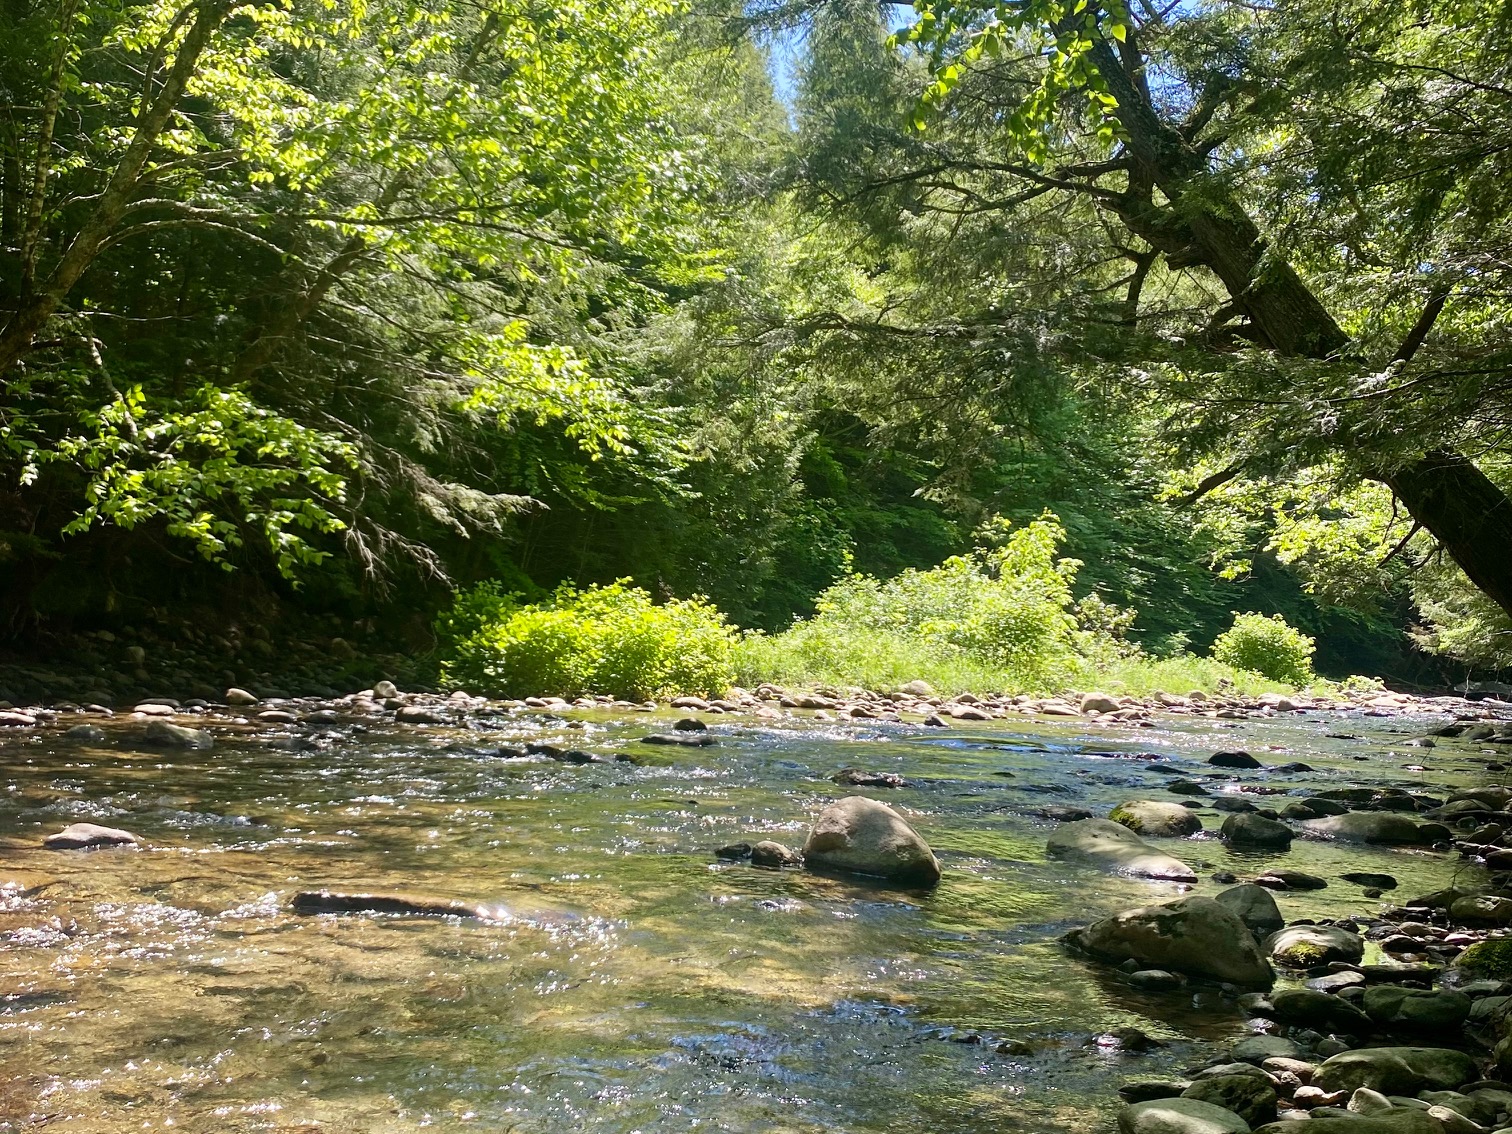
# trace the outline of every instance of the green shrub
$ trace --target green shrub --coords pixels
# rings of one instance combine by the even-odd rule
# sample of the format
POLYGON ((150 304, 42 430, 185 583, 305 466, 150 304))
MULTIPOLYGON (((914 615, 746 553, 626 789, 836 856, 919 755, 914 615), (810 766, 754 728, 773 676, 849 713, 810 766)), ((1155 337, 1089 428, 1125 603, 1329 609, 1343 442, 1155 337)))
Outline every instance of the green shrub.
MULTIPOLYGON (((886 581, 859 574, 833 585, 817 599, 817 616, 777 636, 750 638, 743 647, 742 678, 839 683, 886 688, 920 677, 939 687, 1051 688, 1074 673, 1084 648, 1101 635, 1078 626, 1071 590, 1078 562, 1055 557, 1064 533, 1055 517, 1046 515, 1007 536, 1000 546, 953 557, 931 570, 909 569, 886 581)), ((1099 602, 1096 608, 1112 628, 1124 616, 1099 602)))
POLYGON ((607 694, 636 700, 682 694, 719 695, 732 684, 735 634, 722 615, 700 598, 655 604, 648 593, 623 581, 582 591, 562 586, 548 601, 526 605, 489 583, 462 594, 436 624, 443 650, 442 682, 486 694, 500 696, 607 694))
POLYGON ((1211 653, 1213 660, 1295 686, 1305 686, 1313 681, 1312 661, 1315 641, 1287 624, 1280 614, 1268 617, 1252 612, 1235 615, 1232 627, 1215 641, 1211 653))

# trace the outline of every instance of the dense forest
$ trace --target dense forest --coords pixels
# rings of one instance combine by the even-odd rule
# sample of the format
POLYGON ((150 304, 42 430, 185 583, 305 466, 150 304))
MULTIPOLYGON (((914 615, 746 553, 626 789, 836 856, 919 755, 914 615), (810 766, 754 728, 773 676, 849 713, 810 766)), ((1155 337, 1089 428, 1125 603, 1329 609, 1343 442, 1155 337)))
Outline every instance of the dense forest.
POLYGON ((1204 652, 1240 611, 1276 614, 1317 640, 1318 671, 1441 686, 1512 665, 1512 416, 1512 175, 1512 15, 1493 3, 1279 0, 1275 4, 920 0, 914 8, 849 0, 539 3, 534 0, 3 0, 0 63, 0 631, 13 655, 125 627, 186 621, 225 644, 239 622, 320 641, 369 639, 428 655, 438 615, 626 579, 661 603, 702 596, 734 626, 778 636, 798 619, 880 609, 937 568, 978 608, 981 581, 1026 566, 1069 629, 1152 659, 1204 652))

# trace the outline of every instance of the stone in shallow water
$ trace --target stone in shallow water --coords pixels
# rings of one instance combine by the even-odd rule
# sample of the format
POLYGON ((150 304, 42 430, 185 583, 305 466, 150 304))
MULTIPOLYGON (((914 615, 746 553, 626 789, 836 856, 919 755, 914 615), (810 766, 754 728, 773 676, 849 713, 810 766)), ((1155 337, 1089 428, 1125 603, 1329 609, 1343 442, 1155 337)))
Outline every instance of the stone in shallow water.
POLYGON ((907 781, 901 776, 894 773, 879 773, 851 767, 847 767, 831 777, 832 782, 846 786, 874 787, 879 788, 900 788, 909 786, 907 781))
POLYGON ((450 899, 399 893, 357 893, 326 890, 298 892, 291 901, 291 909, 300 914, 377 913, 417 916, 452 916, 485 919, 490 915, 482 907, 450 899))
POLYGON ((800 856, 785 845, 772 840, 762 840, 751 847, 750 858, 753 866, 775 868, 790 866, 799 866, 803 863, 800 856))
POLYGON ((1289 847, 1294 836, 1290 828, 1283 823, 1265 817, 1255 813, 1244 812, 1230 815, 1222 824, 1221 836, 1224 841, 1236 845, 1284 849, 1289 847))
POLYGON ((1154 837, 1184 837, 1202 830, 1202 819, 1184 805, 1160 801, 1135 800, 1122 803, 1109 812, 1109 819, 1139 834, 1154 837))
POLYGON ((147 725, 142 737, 143 743, 160 747, 171 747, 191 749, 208 749, 213 747, 214 741, 210 734, 205 731, 177 725, 169 722, 154 720, 147 725))
POLYGON ((686 732, 682 733, 654 734, 640 738, 640 743, 667 746, 702 747, 715 745, 719 742, 714 736, 707 732, 686 732))
POLYGON ((820 813, 810 831, 802 852, 807 865, 888 879, 897 882, 930 885, 937 883, 941 875, 939 864, 929 846, 899 814, 885 804, 859 796, 850 796, 831 804, 820 813))
POLYGON ((1050 835, 1047 844, 1048 856, 1086 861, 1105 870, 1173 881, 1196 881, 1197 874, 1184 863, 1162 852, 1122 825, 1103 819, 1090 818, 1065 824, 1050 835))
POLYGON ((1403 815, 1391 812, 1350 812, 1345 814, 1304 822, 1301 827, 1305 833, 1315 837, 1379 845, 1415 845, 1428 841, 1420 831, 1417 823, 1403 815))
POLYGON ((1282 929, 1285 923, 1278 906, 1268 890, 1251 882, 1232 886, 1218 893, 1214 899, 1230 908, 1238 916, 1258 939, 1282 929))
POLYGON ((1138 907, 1098 921, 1064 936, 1069 944, 1101 959, 1116 963, 1132 959, 1141 966, 1164 969, 1249 987, 1269 987, 1275 977, 1250 931, 1233 911, 1211 898, 1194 895, 1166 903, 1138 907))
POLYGON ((1335 961, 1353 963, 1361 960, 1364 950, 1364 940, 1357 934, 1335 927, 1299 924, 1276 931, 1264 944, 1273 961, 1293 968, 1313 968, 1335 961))
POLYGON ((94 847, 121 845, 136 845, 138 837, 127 831, 89 823, 76 823, 44 839, 43 846, 48 849, 82 849, 94 847))
POLYGON ((1467 1054, 1449 1049, 1422 1047, 1379 1047, 1352 1050, 1332 1056, 1319 1065, 1313 1083, 1326 1091, 1351 1090, 1364 1086, 1389 1095, 1414 1095, 1425 1089, 1454 1090, 1476 1078, 1478 1072, 1474 1060, 1467 1054))

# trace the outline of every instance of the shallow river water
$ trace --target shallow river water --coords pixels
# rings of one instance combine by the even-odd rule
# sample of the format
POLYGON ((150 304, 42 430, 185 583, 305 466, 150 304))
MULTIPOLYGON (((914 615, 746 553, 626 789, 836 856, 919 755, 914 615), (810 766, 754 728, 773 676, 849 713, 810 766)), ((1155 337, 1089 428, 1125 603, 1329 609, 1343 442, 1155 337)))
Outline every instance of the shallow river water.
MULTIPOLYGON (((1245 1033, 1244 1015, 1214 989, 1140 993, 1055 942, 1067 928, 1121 908, 1178 894, 1177 885, 1117 878, 1045 858, 1045 804, 1082 804, 1101 814, 1128 798, 1170 799, 1147 754, 1201 775, 1213 750, 1241 746, 1269 764, 1303 760, 1316 771, 1223 773, 1210 791, 1266 786, 1300 794, 1353 782, 1429 792, 1499 781, 1477 745, 1404 746, 1433 720, 1313 713, 1235 722, 1168 717, 1156 728, 1100 727, 1086 720, 998 721, 943 730, 900 724, 710 718, 718 747, 657 752, 657 766, 499 759, 497 746, 536 738, 612 755, 669 723, 669 715, 517 712, 459 728, 333 730, 311 751, 272 747, 275 734, 223 730, 213 751, 152 751, 123 740, 79 746, 50 728, 0 735, 0 882, 13 881, 0 904, 0 1130, 636 1131, 1093 1133, 1111 1129, 1119 1082, 1169 1072, 1245 1033), (844 793, 827 779, 845 765, 904 774, 912 787, 865 792, 902 809, 941 857, 945 881, 928 893, 719 862, 715 847, 769 836, 797 848, 815 811, 844 793), (292 893, 325 886, 439 894, 498 907, 499 921, 293 914, 292 893), (144 847, 63 853, 38 849, 42 836, 80 819, 127 827, 144 847), (1092 1038, 1130 1024, 1167 1043, 1149 1054, 1122 1053, 1092 1038), (1025 1043, 1027 1054, 998 1054, 1001 1041, 1025 1043)), ((1232 854, 1212 835, 1224 815, 1204 808, 1205 835, 1161 845, 1200 869, 1199 893, 1218 891, 1208 874, 1283 865, 1331 878, 1328 890, 1277 896, 1287 917, 1365 915, 1380 907, 1338 874, 1369 869, 1398 877, 1397 899, 1447 884, 1462 864, 1450 855, 1297 841, 1288 854, 1232 854)))

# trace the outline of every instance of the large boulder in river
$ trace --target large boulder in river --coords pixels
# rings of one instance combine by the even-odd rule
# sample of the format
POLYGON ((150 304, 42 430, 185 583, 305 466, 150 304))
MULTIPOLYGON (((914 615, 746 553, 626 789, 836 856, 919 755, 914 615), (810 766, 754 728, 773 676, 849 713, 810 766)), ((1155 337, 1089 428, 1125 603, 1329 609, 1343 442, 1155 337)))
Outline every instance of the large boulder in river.
POLYGON ((1208 897, 1192 895, 1169 902, 1134 908, 1100 920, 1065 936, 1068 942, 1091 955, 1117 964, 1132 959, 1142 967, 1175 971, 1247 987, 1270 988, 1275 976, 1246 925, 1229 907, 1208 897))
POLYGON ((1306 924, 1299 924, 1284 928, 1271 935, 1265 942, 1265 949, 1274 961, 1291 968, 1306 969, 1320 967, 1334 961, 1356 963, 1361 960, 1364 950, 1364 940, 1360 935, 1335 927, 1306 924))
POLYGON ((1118 1134, 1249 1134, 1250 1126, 1244 1119, 1230 1110, 1196 1099, 1175 1097, 1158 1099, 1133 1105, 1120 1112, 1118 1119, 1118 1134))
POLYGON ((940 866, 929 846, 899 814, 885 804, 861 796, 850 796, 831 804, 821 812, 810 831, 802 852, 806 865, 883 878, 902 883, 932 885, 940 881, 940 866))
POLYGON ((1362 1002, 1363 1009, 1371 1019, 1391 1029, 1411 1032, 1422 1031, 1449 1032, 1459 1030, 1468 1018, 1472 1004, 1470 997, 1460 992, 1447 989, 1415 989, 1392 985, 1381 985, 1366 989, 1362 1002))
POLYGON ((1215 900, 1226 906, 1240 918, 1255 936, 1259 940, 1283 928, 1285 921, 1274 898, 1268 889, 1251 883, 1243 883, 1229 887, 1215 895, 1215 900))
POLYGON ((1123 803, 1111 811, 1108 818, 1139 834, 1154 837, 1182 837, 1202 831, 1202 819, 1195 811, 1182 805, 1163 801, 1137 800, 1123 803))
POLYGON ((1292 830, 1284 823, 1250 812, 1240 812, 1228 816, 1221 826, 1221 837, 1224 842, 1238 846, 1285 850, 1289 847, 1294 836, 1292 830))
POLYGON ((1422 1047, 1377 1047, 1351 1050, 1332 1056, 1319 1065, 1313 1076, 1313 1084, 1328 1092, 1366 1087, 1387 1095, 1414 1095, 1423 1090, 1454 1090, 1480 1076, 1472 1056, 1450 1049, 1422 1047))
MULTIPOLYGON (((1444 1134, 1446 1127, 1426 1110, 1403 1106, 1366 1116, 1346 1113, 1330 1113, 1327 1117, 1316 1120, 1320 1129, 1326 1130, 1330 1134, 1444 1134)), ((1298 1123, 1293 1120, 1282 1120, 1253 1129, 1255 1134, 1298 1134, 1298 1123)))
POLYGON ((1383 845, 1415 845, 1424 841, 1416 822, 1402 814, 1390 812, 1349 812, 1344 814, 1307 821, 1301 825, 1304 832, 1312 836, 1350 842, 1383 845))
POLYGON ((1184 863, 1162 852, 1119 823, 1103 819, 1091 818, 1065 824, 1051 834, 1047 842, 1047 853, 1052 857, 1085 861, 1106 870, 1159 879, 1190 882, 1196 880, 1197 874, 1184 863))

